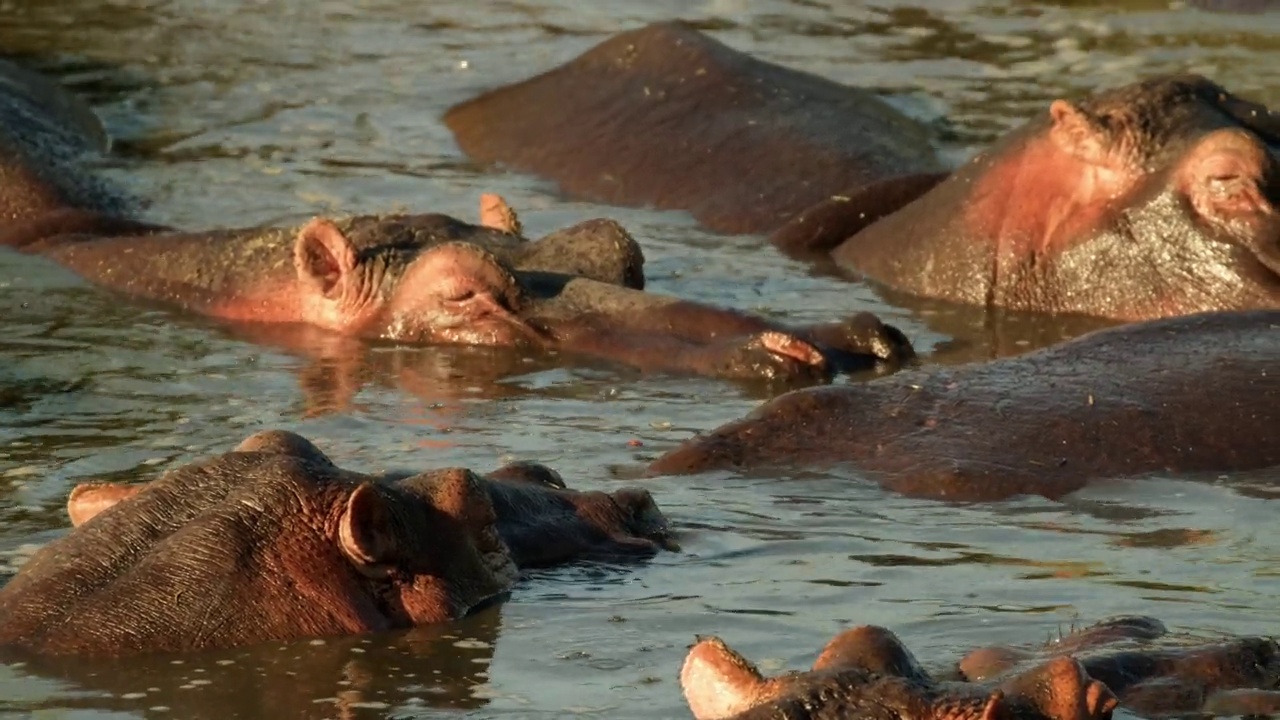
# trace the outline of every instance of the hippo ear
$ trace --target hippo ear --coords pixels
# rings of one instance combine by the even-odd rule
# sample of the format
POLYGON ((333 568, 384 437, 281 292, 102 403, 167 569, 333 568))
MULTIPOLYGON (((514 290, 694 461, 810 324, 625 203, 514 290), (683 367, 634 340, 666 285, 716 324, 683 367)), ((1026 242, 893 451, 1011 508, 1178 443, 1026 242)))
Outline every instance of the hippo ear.
POLYGON ((1071 656, 1061 656, 1021 674, 1003 683, 999 689, 1010 696, 1018 697, 1034 705, 1044 717, 1080 720, 1107 720, 1118 705, 1118 699, 1105 684, 1090 677, 1079 662, 1071 656))
POLYGON ((349 240, 333 222, 324 218, 316 218, 299 230, 295 243, 294 252, 294 263, 299 281, 326 296, 331 296, 349 274, 354 270, 356 263, 356 252, 349 240))
POLYGON ((755 666, 716 637, 701 638, 691 649, 681 670, 681 683, 685 697, 696 720, 722 720, 736 716, 769 699, 768 685, 755 666))
POLYGON ((127 485, 115 483, 85 483, 76 486, 68 496, 67 511, 73 527, 78 527, 109 508, 135 495, 146 487, 146 485, 127 485))
POLYGON ((339 525, 338 542, 343 553, 365 574, 376 577, 384 577, 397 557, 397 545, 392 516, 387 499, 379 488, 370 482, 364 482, 355 489, 349 497, 339 525))
POLYGON ((1108 164, 1107 150, 1108 142, 1104 129, 1096 119, 1085 110, 1063 99, 1059 99, 1052 102, 1049 109, 1052 125, 1050 132, 1051 140, 1062 150, 1087 163, 1098 165, 1108 164))
POLYGON ((499 195, 491 193, 483 193, 480 198, 480 225, 489 228, 502 232, 519 236, 522 231, 522 226, 514 209, 499 195))
POLYGON ((1178 175, 1179 186, 1199 215, 1205 218, 1223 220, 1258 213, 1270 213, 1271 206, 1263 191, 1271 161, 1268 149, 1254 136, 1240 129, 1216 130, 1199 141, 1182 163, 1178 175))

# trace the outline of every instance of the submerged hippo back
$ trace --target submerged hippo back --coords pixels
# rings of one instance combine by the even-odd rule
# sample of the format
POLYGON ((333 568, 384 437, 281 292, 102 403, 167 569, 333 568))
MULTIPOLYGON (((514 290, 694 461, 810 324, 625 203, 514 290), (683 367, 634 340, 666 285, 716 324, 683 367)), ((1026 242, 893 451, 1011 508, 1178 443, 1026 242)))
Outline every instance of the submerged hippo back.
POLYGON ((915 496, 970 500, 999 499, 1019 494, 1064 495, 1092 480, 1157 472, 1239 471, 1280 465, 1280 444, 1274 443, 1274 429, 1280 421, 1280 383, 1273 371, 1280 354, 1280 310, 1198 315, 1100 331, 1042 351, 986 363, 911 372, 856 385, 794 391, 770 401, 746 417, 691 440, 654 462, 651 470, 664 473, 695 472, 722 467, 812 467, 848 463, 892 489, 915 496))
POLYGON ((53 81, 5 61, 0 61, 0 222, 34 217, 54 209, 69 207, 113 213, 121 211, 125 205, 124 198, 87 170, 82 162, 89 156, 106 152, 107 136, 92 110, 53 81))

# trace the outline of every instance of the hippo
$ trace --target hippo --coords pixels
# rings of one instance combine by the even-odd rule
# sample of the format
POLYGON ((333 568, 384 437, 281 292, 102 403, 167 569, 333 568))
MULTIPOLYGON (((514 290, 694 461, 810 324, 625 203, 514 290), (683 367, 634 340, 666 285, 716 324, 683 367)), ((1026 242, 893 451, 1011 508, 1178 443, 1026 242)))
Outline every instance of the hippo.
MULTIPOLYGON (((558 472, 538 462, 514 462, 473 479, 489 497, 496 519, 497 532, 509 550, 518 569, 545 567, 583 559, 605 561, 651 556, 661 549, 675 551, 679 549, 666 519, 648 491, 640 488, 623 488, 610 493, 569 489, 558 472)), ((107 509, 140 493, 150 485, 145 483, 90 482, 77 485, 68 496, 67 511, 73 527, 79 527, 107 509)), ((329 458, 305 437, 288 431, 275 430, 256 433, 237 446, 236 452, 276 453, 334 466, 329 458)), ((382 482, 400 482, 419 474, 411 471, 383 472, 377 479, 382 482)))
POLYGON ((1116 698, 1106 685, 1090 677, 1080 663, 1068 657, 1058 657, 995 685, 964 682, 940 682, 933 680, 891 630, 874 626, 863 626, 844 631, 827 644, 811 670, 765 679, 755 666, 716 637, 701 638, 689 652, 680 675, 684 694, 696 720, 839 720, 850 718, 877 720, 1107 720, 1116 706, 1116 698))
MULTIPOLYGON (((793 328, 749 314, 643 292, 643 256, 637 243, 615 221, 591 220, 531 242, 508 231, 509 217, 497 228, 474 225, 440 214, 316 218, 296 228, 254 228, 191 233, 160 231, 124 235, 0 233, 0 243, 55 260, 93 282, 132 297, 160 302, 236 323, 308 323, 339 334, 404 343, 520 346, 627 365, 649 371, 685 372, 735 378, 824 381, 841 372, 895 366, 914 357, 904 334, 865 311, 840 322, 793 328)), ((492 198, 485 198, 485 218, 493 218, 492 198)))
POLYGON ((832 196, 860 192, 874 218, 906 202, 945 176, 925 128, 870 92, 752 58, 679 21, 655 23, 611 37, 566 64, 528 80, 489 91, 449 109, 442 118, 467 156, 482 163, 496 163, 551 179, 568 195, 597 202, 689 211, 704 227, 720 233, 761 234, 776 230, 801 211, 832 196))
POLYGON ((1104 91, 1076 103, 1062 98, 911 202, 851 235, 843 230, 842 222, 856 223, 874 197, 834 198, 802 212, 794 223, 773 233, 775 245, 801 254, 826 251, 836 264, 858 277, 900 292, 958 303, 1042 313, 1080 314, 1131 322, 1207 311, 1280 307, 1280 115, 1197 75, 1158 77, 1104 91), (823 236, 812 225, 837 229, 823 236))
POLYGON ((137 489, 108 484, 78 486, 67 502, 74 530, 37 551, 0 592, 0 647, 43 655, 116 656, 240 647, 270 641, 357 634, 452 621, 507 595, 519 574, 518 560, 537 565, 583 557, 650 554, 669 541, 665 521, 646 492, 576 493, 552 486, 559 479, 548 470, 527 467, 509 470, 506 480, 488 480, 463 467, 381 477, 340 469, 306 438, 280 430, 251 435, 231 452, 175 469, 137 489), (495 502, 493 483, 511 483, 514 487, 495 502), (538 490, 555 497, 538 499, 538 490))
POLYGON ((49 213, 63 211, 68 219, 79 216, 82 228, 117 217, 123 220, 134 203, 124 193, 90 171, 87 162, 105 155, 109 145, 108 136, 91 107, 53 80, 8 61, 0 60, 0 229, 35 221, 49 213))
POLYGON ((967 501, 997 500, 1025 494, 1059 498, 1095 480, 1152 473, 1229 472, 1280 466, 1280 448, 1272 431, 1280 421, 1280 381, 1274 370, 1280 359, 1280 309, 1197 314, 1112 327, 1021 356, 956 366, 909 371, 863 383, 792 391, 770 400, 745 417, 687 441, 650 464, 649 473, 692 473, 718 468, 806 468, 848 464, 894 491, 918 497, 967 501))
POLYGON ((1274 639, 1261 637, 1235 637, 1209 642, 1171 637, 1161 621, 1147 616, 1124 616, 1107 619, 1037 647, 995 646, 978 649, 966 655, 958 665, 963 678, 979 682, 999 681, 1043 662, 1068 655, 1079 661, 1090 676, 1106 684, 1118 697, 1122 709, 1152 719, 1194 716, 1258 716, 1280 714, 1280 647, 1274 639))

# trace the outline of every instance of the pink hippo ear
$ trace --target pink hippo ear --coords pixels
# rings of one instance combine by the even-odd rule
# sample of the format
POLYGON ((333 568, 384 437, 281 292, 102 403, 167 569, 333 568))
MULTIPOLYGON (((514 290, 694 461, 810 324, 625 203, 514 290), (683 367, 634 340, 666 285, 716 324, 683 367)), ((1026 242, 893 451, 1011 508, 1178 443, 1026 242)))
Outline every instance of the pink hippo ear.
POLYGON ((115 483, 85 483, 76 486, 68 496, 67 511, 73 527, 78 527, 109 508, 135 495, 146 487, 146 485, 127 485, 115 483))
POLYGON ((1052 125, 1050 136, 1053 141, 1061 150, 1070 154, 1087 163, 1098 165, 1108 165, 1108 139, 1101 124, 1088 112, 1066 100, 1059 99, 1052 102, 1049 109, 1052 125))
POLYGON ((308 223, 298 232, 294 249, 294 264, 300 281, 325 296, 332 296, 345 278, 353 271, 356 265, 356 251, 342 231, 330 219, 316 218, 308 223))
POLYGON ((1239 129, 1225 129, 1212 132, 1199 141, 1183 161, 1177 176, 1178 185, 1199 215, 1211 220, 1231 220, 1253 215, 1271 213, 1272 207, 1264 192, 1268 171, 1272 162, 1268 149, 1254 135, 1239 129))
POLYGON ((385 577, 397 556, 397 542, 394 530, 392 514, 382 491, 372 483, 364 482, 357 487, 348 498, 346 508, 340 520, 338 539, 341 550, 361 572, 372 577, 385 577))
POLYGON ((681 685, 690 708, 696 720, 722 720, 733 717, 771 699, 770 683, 763 678, 756 667, 717 637, 701 638, 691 649, 681 671, 681 685))

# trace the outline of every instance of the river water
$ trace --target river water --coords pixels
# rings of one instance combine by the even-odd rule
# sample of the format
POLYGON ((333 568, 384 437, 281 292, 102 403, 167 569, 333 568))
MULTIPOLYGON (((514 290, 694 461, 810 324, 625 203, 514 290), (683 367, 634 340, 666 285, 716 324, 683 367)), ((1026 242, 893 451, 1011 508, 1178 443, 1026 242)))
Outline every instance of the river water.
MULTIPOLYGON (((765 58, 875 90, 937 130, 951 159, 962 159, 1052 100, 1162 72, 1197 71, 1252 99, 1280 106, 1280 16, 1206 15, 1168 2, 843 2, 839 0, 392 2, 388 0, 2 0, 0 47, 57 76, 93 101, 116 143, 107 171, 150 204, 150 218, 190 229, 295 221, 326 212, 441 211, 471 220, 482 190, 505 194, 533 236, 589 217, 614 216, 643 243, 651 289, 814 322, 869 308, 903 328, 932 363, 1021 351, 1079 329, 1012 321, 997 333, 982 331, 982 319, 936 308, 888 305, 866 288, 815 274, 748 237, 716 237, 697 230, 686 215, 567 202, 546 182, 478 169, 461 156, 438 117, 453 103, 568 60, 609 34, 673 16, 700 21, 729 44, 765 58)), ((859 622, 891 626, 930 667, 942 668, 973 644, 1040 640, 1073 624, 1117 613, 1152 613, 1176 629, 1199 634, 1275 632, 1280 593, 1274 473, 1201 480, 1158 478, 1099 485, 1059 503, 1036 499, 963 507, 897 498, 846 475, 743 479, 724 474, 644 481, 680 531, 685 550, 638 566, 582 566, 531 575, 506 603, 455 625, 398 634, 109 665, 0 666, 0 714, 48 717, 593 717, 688 718, 676 677, 695 634, 718 634, 770 670, 805 665, 838 628, 859 622)), ((484 471, 516 458, 549 462, 576 487, 610 489, 635 481, 639 466, 692 433, 738 417, 777 390, 694 378, 662 378, 467 349, 369 347, 312 333, 253 333, 122 301, 39 259, 0 253, 0 566, 10 571, 38 545, 67 531, 64 500, 72 485, 93 478, 132 480, 230 448, 249 433, 274 426, 303 432, 343 465, 362 470, 463 465, 484 471)))

